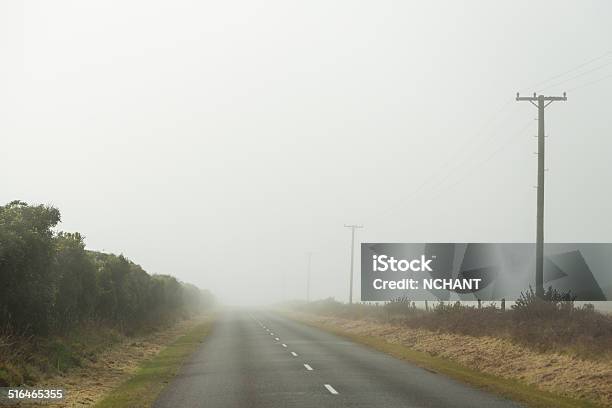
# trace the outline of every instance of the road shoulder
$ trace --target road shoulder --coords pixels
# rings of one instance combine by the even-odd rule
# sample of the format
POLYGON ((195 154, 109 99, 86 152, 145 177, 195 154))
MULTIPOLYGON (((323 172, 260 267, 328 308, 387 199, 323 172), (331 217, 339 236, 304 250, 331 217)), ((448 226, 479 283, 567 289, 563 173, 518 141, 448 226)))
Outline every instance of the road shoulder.
POLYGON ((209 317, 200 321, 183 335, 170 344, 153 357, 142 362, 132 376, 107 394, 94 406, 98 408, 141 408, 150 407, 162 390, 177 373, 184 361, 199 348, 212 329, 213 318, 209 317))

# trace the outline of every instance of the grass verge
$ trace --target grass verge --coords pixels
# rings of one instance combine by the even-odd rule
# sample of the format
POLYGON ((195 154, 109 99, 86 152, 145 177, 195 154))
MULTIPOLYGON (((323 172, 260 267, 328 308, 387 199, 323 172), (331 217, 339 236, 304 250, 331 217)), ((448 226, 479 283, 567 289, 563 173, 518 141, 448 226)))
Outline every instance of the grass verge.
POLYGON ((211 330, 213 320, 208 320, 194 328, 171 344, 154 357, 142 363, 135 374, 95 405, 96 408, 141 408, 150 407, 165 385, 175 376, 185 359, 199 347, 211 330))
POLYGON ((415 350, 403 345, 390 343, 380 337, 358 335, 342 330, 330 325, 314 322, 288 314, 287 317, 365 345, 395 357, 409 362, 431 371, 442 374, 470 385, 515 401, 532 408, 599 408, 604 406, 587 401, 570 398, 540 390, 534 386, 522 383, 518 381, 498 377, 468 368, 450 360, 432 356, 427 353, 415 350))
POLYGON ((63 375, 76 368, 83 367, 95 360, 99 354, 124 340, 125 336, 114 328, 93 324, 84 324, 84 325, 61 334, 45 337, 23 336, 17 336, 8 332, 0 333, 0 387, 30 385, 40 384, 50 377, 56 375, 63 375))

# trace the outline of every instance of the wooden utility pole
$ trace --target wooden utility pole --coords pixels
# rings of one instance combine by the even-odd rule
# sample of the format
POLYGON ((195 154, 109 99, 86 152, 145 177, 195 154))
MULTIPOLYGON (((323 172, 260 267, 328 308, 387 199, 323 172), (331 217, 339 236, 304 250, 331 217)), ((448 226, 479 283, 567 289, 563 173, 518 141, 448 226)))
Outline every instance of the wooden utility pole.
POLYGON ((534 94, 528 97, 521 97, 517 92, 516 97, 516 101, 528 101, 538 109, 538 156, 537 211, 536 260, 536 274, 535 278, 536 296, 542 298, 544 294, 543 278, 544 258, 544 193, 545 179, 544 175, 545 171, 545 156, 544 111, 546 107, 555 101, 566 101, 567 99, 565 91, 562 96, 547 96, 534 94))
POLYGON ((353 284, 354 254, 354 247, 355 233, 355 229, 364 227, 360 225, 344 225, 344 227, 351 228, 351 248, 350 257, 351 255, 350 264, 350 275, 349 304, 352 304, 353 294, 353 284))
POLYGON ((312 253, 308 251, 307 256, 307 290, 306 292, 307 302, 310 302, 310 298, 311 278, 311 269, 312 253))

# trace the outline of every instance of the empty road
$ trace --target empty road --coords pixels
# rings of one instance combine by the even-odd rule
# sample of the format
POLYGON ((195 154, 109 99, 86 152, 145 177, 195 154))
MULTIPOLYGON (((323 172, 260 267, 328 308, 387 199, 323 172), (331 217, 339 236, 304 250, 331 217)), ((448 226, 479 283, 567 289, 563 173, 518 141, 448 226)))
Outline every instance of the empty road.
POLYGON ((155 408, 184 408, 297 407, 372 407, 431 408, 437 407, 468 408, 480 407, 495 408, 517 408, 517 404, 459 383, 353 342, 271 313, 257 312, 229 311, 220 315, 211 333, 200 349, 188 359, 172 382, 164 389, 154 405, 155 408))

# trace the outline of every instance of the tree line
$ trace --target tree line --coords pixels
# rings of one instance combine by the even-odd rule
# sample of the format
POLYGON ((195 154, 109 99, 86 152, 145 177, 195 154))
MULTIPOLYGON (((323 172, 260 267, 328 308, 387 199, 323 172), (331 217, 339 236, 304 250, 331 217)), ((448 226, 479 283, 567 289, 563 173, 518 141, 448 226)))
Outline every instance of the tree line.
POLYGON ((61 219, 59 210, 51 206, 39 205, 29 205, 20 201, 15 201, 0 207, 0 329, 15 331, 20 333, 43 334, 62 331, 94 320, 128 330, 189 316, 211 306, 214 297, 208 292, 190 284, 183 283, 168 275, 150 275, 139 266, 125 257, 86 250, 83 236, 78 233, 54 232, 55 228, 61 219))

